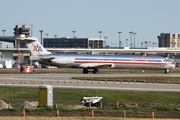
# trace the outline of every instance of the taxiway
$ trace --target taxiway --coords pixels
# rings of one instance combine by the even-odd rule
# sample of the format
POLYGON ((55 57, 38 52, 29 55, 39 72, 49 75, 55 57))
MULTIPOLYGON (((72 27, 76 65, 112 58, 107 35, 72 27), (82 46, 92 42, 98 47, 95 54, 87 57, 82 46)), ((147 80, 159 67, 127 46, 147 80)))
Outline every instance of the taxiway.
POLYGON ((149 91, 168 92, 180 92, 180 85, 178 84, 173 84, 147 83, 141 83, 135 82, 137 83, 129 82, 131 83, 125 82, 121 82, 123 83, 117 82, 114 83, 109 81, 106 84, 105 81, 100 81, 100 83, 98 83, 98 81, 88 81, 83 80, 79 80, 77 84, 77 80, 72 80, 72 84, 71 82, 71 78, 74 77, 149 77, 153 76, 166 77, 180 77, 180 75, 178 74, 167 74, 169 75, 163 74, 0 74, 0 86, 19 87, 38 87, 41 85, 50 85, 54 87, 54 88, 58 88, 77 89, 93 89, 110 90, 114 90, 133 91, 149 91), (66 83, 63 82, 65 81, 66 83))

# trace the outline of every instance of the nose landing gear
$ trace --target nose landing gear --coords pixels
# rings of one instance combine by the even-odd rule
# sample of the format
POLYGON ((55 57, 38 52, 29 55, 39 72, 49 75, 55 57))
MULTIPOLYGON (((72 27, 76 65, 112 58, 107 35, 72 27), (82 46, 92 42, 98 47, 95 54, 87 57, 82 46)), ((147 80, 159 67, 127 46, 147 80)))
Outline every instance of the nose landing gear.
POLYGON ((167 68, 165 71, 165 74, 168 74, 169 70, 167 68))

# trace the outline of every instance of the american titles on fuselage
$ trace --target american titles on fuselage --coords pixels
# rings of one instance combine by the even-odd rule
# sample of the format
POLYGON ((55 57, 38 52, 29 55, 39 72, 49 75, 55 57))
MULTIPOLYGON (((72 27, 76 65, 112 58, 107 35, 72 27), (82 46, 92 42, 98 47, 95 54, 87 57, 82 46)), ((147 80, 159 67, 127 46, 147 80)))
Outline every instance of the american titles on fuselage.
POLYGON ((133 56, 133 59, 140 59, 151 60, 154 58, 150 57, 137 57, 133 56))

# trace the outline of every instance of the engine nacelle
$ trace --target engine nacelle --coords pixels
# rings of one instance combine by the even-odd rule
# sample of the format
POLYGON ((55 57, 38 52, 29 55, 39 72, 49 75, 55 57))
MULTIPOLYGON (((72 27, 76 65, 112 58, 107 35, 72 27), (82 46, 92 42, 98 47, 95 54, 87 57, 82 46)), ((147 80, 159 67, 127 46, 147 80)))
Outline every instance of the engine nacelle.
POLYGON ((111 68, 115 68, 115 64, 113 64, 112 63, 111 68))
POLYGON ((67 57, 69 58, 62 58, 52 59, 51 61, 52 63, 61 64, 69 64, 74 63, 75 59, 71 57, 67 57))

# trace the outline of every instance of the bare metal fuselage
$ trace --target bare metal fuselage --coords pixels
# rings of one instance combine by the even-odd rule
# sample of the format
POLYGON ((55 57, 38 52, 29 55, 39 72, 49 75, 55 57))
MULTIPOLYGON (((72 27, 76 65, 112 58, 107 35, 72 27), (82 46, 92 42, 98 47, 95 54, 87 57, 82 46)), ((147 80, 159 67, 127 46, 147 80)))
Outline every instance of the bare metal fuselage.
POLYGON ((105 68, 122 69, 150 69, 165 70, 174 69, 175 66, 163 57, 159 56, 151 56, 133 55, 102 55, 84 54, 60 54, 56 53, 54 54, 46 55, 43 57, 54 56, 54 60, 53 58, 52 61, 45 61, 44 59, 44 62, 48 64, 62 67, 73 68, 83 68, 80 66, 87 66, 86 70, 87 69, 92 69, 96 68, 101 69, 105 68), (98 66, 99 64, 99 67, 87 67, 92 65, 94 66, 98 66))

